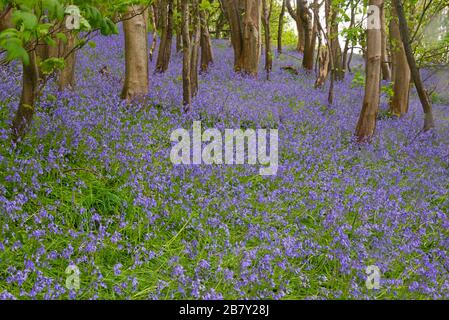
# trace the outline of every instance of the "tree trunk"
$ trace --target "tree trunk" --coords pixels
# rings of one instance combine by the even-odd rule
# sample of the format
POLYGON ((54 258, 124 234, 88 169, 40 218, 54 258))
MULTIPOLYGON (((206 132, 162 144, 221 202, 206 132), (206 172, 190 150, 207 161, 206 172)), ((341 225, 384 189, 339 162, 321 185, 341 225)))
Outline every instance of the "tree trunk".
POLYGON ((432 106, 428 95, 424 87, 419 70, 418 70, 411 46, 410 41, 409 31, 402 2, 399 0, 393 0, 394 5, 398 16, 400 33, 408 63, 410 68, 412 79, 413 79, 424 111, 425 117, 424 122, 424 126, 423 130, 428 131, 434 127, 434 122, 432 110, 432 106))
POLYGON ((319 65, 319 69, 318 76, 315 83, 315 88, 322 88, 328 76, 329 64, 330 64, 329 55, 329 51, 327 47, 323 46, 319 49, 318 57, 319 65))
POLYGON ((385 5, 382 5, 380 14, 381 18, 381 22, 380 20, 381 25, 382 47, 382 56, 381 58, 382 62, 381 66, 382 70, 382 79, 388 81, 392 80, 391 79, 391 70, 390 68, 388 55, 387 48, 387 35, 386 31, 385 10, 385 5))
POLYGON ((218 39, 220 39, 222 34, 223 27, 225 22, 225 20, 223 12, 220 12, 220 14, 218 18, 217 19, 215 26, 215 37, 218 39))
POLYGON ((28 65, 23 64, 22 86, 22 90, 20 102, 18 109, 12 123, 12 139, 14 143, 21 141, 31 125, 35 109, 35 100, 37 95, 39 75, 36 56, 36 52, 34 50, 29 53, 30 60, 28 65))
POLYGON ((9 28, 13 28, 14 26, 12 22, 12 12, 13 8, 11 5, 7 5, 5 9, 1 12, 0 13, 0 32, 4 30, 9 28))
MULTIPOLYGON (((342 63, 342 67, 343 67, 345 71, 347 69, 350 73, 350 59, 348 59, 348 54, 350 41, 350 37, 347 37, 343 51, 342 63)), ((351 0, 351 5, 350 22, 349 29, 351 29, 354 27, 356 20, 355 22, 356 16, 356 8, 360 0, 355 3, 351 0)), ((351 55, 352 57, 353 48, 351 48, 351 55)))
POLYGON ((214 60, 210 35, 208 25, 207 13, 204 10, 200 9, 200 13, 201 33, 201 72, 207 72, 210 64, 212 64, 214 60))
POLYGON ((66 33, 67 37, 67 43, 62 42, 64 41, 59 40, 59 51, 60 55, 64 58, 64 68, 59 72, 58 79, 58 90, 61 91, 68 89, 72 90, 75 86, 75 72, 76 56, 76 52, 74 48, 76 44, 76 35, 71 32, 66 33))
POLYGON ((133 17, 124 20, 123 24, 125 40, 125 81, 121 96, 123 99, 130 100, 148 94, 149 80, 148 51, 147 24, 147 16, 146 11, 143 6, 140 5, 128 6, 127 13, 129 15, 133 15, 133 17))
POLYGON ((404 48, 400 35, 399 24, 398 24, 396 11, 393 6, 392 11, 392 18, 390 22, 390 30, 392 58, 392 66, 393 96, 390 102, 390 110, 396 117, 408 113, 410 88, 411 74, 404 48))
POLYGON ((344 78, 345 70, 345 66, 342 65, 343 60, 342 57, 342 52, 338 36, 339 36, 339 26, 337 20, 337 11, 334 7, 332 0, 326 0, 325 5, 327 32, 330 43, 333 65, 332 73, 333 79, 337 80, 341 80, 344 78))
POLYGON ((162 26, 161 35, 161 39, 156 65, 156 73, 164 73, 168 68, 170 60, 173 34, 173 1, 169 0, 167 5, 167 0, 162 0, 161 15, 161 22, 162 26))
POLYGON ((192 94, 191 93, 191 77, 190 79, 191 71, 191 46, 189 28, 189 0, 181 0, 181 19, 182 21, 181 28, 183 44, 183 69, 182 73, 183 83, 183 99, 184 111, 190 111, 192 94))
POLYGON ((201 29, 199 13, 199 7, 198 0, 191 0, 193 8, 192 13, 192 26, 193 28, 191 38, 191 56, 190 73, 191 97, 197 96, 198 88, 198 68, 199 54, 201 38, 201 29))
POLYGON ((286 7, 291 17, 292 17, 295 22, 297 30, 298 35, 298 39, 297 46, 296 48, 298 52, 303 53, 305 48, 305 36, 304 32, 303 23, 300 14, 298 14, 298 1, 300 1, 301 0, 297 0, 297 5, 296 10, 294 10, 291 4, 291 0, 286 0, 286 7))
POLYGON ((270 21, 272 6, 272 0, 270 2, 269 7, 267 3, 268 0, 262 0, 263 6, 263 18, 262 20, 264 29, 265 39, 265 63, 266 79, 270 81, 270 73, 272 69, 272 61, 271 44, 270 21))
MULTIPOLYGON (((176 51, 179 52, 182 50, 182 38, 181 25, 179 21, 179 19, 177 19, 176 26, 176 51)), ((176 11, 178 15, 181 11, 181 7, 180 0, 176 0, 176 11)))
POLYGON ((234 68, 236 72, 241 72, 255 76, 257 75, 261 51, 261 14, 262 8, 260 0, 229 0, 221 2, 226 11, 229 21, 231 32, 231 40, 234 51, 234 68))
POLYGON ((151 18, 152 26, 152 32, 153 30, 152 37, 152 42, 151 46, 149 50, 149 57, 150 61, 153 61, 154 52, 156 48, 157 44, 157 37, 156 10, 154 2, 150 7, 151 18))
POLYGON ((304 31, 304 48, 303 67, 308 70, 313 70, 315 44, 315 40, 313 38, 314 35, 312 23, 312 15, 307 5, 307 0, 298 0, 297 2, 298 14, 302 20, 302 24, 304 31))
POLYGON ((277 44, 277 50, 280 55, 282 52, 282 36, 283 32, 284 20, 285 14, 286 0, 283 0, 282 3, 281 11, 279 17, 278 31, 277 44))
POLYGON ((370 0, 369 2, 370 6, 368 23, 367 38, 367 50, 366 73, 365 95, 364 97, 362 109, 358 122, 356 130, 356 137, 359 142, 368 142, 374 134, 376 125, 376 119, 378 111, 380 99, 380 84, 381 62, 382 38, 380 26, 374 25, 370 25, 370 18, 374 21, 380 21, 380 8, 383 4, 384 0, 370 0), (378 10, 371 9, 376 6, 378 10))

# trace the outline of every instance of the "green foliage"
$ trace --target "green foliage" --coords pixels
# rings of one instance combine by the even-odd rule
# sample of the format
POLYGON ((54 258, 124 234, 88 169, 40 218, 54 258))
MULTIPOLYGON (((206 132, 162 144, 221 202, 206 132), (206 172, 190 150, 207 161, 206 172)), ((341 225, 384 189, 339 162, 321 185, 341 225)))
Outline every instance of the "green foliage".
POLYGON ((213 7, 209 0, 201 0, 200 4, 199 5, 200 9, 205 11, 207 12, 211 12, 213 9, 213 7))
POLYGON ((15 10, 12 15, 12 22, 16 25, 19 30, 23 29, 28 30, 35 30, 38 25, 38 19, 34 13, 19 10, 15 10))
POLYGON ((389 82, 387 85, 383 85, 381 88, 381 92, 385 94, 389 99, 393 97, 394 95, 394 84, 393 82, 389 82))
POLYGON ((364 87, 366 79, 365 78, 365 74, 360 70, 356 70, 354 76, 353 80, 351 82, 351 88, 362 87, 364 87))
POLYGON ((49 58, 39 63, 39 67, 41 72, 46 75, 53 73, 56 70, 60 70, 64 68, 64 59, 62 58, 49 58))
MULTIPOLYGON (((0 32, 0 47, 6 51, 8 61, 16 60, 20 60, 25 64, 29 64, 29 56, 26 48, 33 48, 37 42, 44 42, 51 46, 57 46, 57 40, 67 43, 67 36, 65 32, 54 32, 64 28, 65 21, 65 17, 69 16, 79 18, 79 29, 67 31, 78 33, 82 31, 98 30, 104 35, 118 34, 118 27, 107 14, 113 15, 108 11, 110 7, 117 7, 115 6, 105 6, 111 1, 74 1, 79 2, 79 6, 75 5, 72 1, 64 0, 18 0, 7 2, 3 1, 0 3, 2 8, 8 3, 13 3, 12 22, 15 28, 6 29, 0 32)), ((51 61, 48 66, 44 66, 46 71, 54 69, 56 61, 51 61)), ((123 1, 114 1, 118 6, 123 6, 123 1)))

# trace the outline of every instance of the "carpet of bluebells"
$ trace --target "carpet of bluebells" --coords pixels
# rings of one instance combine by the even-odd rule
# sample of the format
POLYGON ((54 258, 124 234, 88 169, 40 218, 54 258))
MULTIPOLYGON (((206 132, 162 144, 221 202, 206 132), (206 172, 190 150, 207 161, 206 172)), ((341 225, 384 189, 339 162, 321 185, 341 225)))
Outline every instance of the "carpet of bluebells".
POLYGON ((176 53, 166 74, 151 74, 151 91, 145 101, 129 105, 119 98, 124 72, 123 37, 96 38, 96 47, 88 46, 78 54, 76 91, 58 93, 53 82, 43 91, 31 131, 19 148, 13 149, 9 139, 10 122, 19 101, 21 67, 15 63, 0 69, 0 299, 248 299, 382 299, 449 298, 449 106, 435 105, 437 130, 422 134, 422 110, 413 93, 410 113, 403 119, 392 118, 386 111, 388 90, 384 90, 376 135, 371 145, 360 145, 354 142, 353 135, 363 96, 363 87, 355 85, 351 75, 335 86, 335 104, 327 105, 327 90, 313 90, 315 76, 301 70, 301 56, 291 51, 275 57, 271 81, 265 81, 262 67, 259 79, 248 79, 235 74, 232 69, 233 54, 227 40, 214 41, 215 63, 209 73, 200 75, 199 93, 188 116, 182 112, 182 56, 176 53), (193 120, 201 120, 203 127, 228 128, 275 128, 279 130, 279 169, 276 176, 260 177, 258 165, 208 165, 174 166, 170 161, 170 133, 177 128, 192 128, 193 120), (370 291, 366 285, 366 266, 376 265, 381 271, 380 289, 370 291), (66 267, 76 264, 80 273, 80 290, 66 289, 66 267), (298 68, 299 76, 284 70, 284 65, 298 68))

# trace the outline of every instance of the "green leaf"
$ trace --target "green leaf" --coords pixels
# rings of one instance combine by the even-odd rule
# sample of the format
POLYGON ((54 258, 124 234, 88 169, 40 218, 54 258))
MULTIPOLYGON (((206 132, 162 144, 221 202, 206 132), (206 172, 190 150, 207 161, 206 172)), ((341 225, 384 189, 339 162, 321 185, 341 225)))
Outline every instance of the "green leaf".
POLYGON ((39 24, 37 27, 37 31, 40 36, 44 36, 48 34, 50 29, 53 25, 49 23, 45 23, 43 24, 39 24))
POLYGON ((5 48, 7 51, 7 60, 11 61, 14 60, 19 60, 23 61, 24 64, 27 65, 29 64, 29 56, 27 52, 23 47, 10 42, 5 48))
POLYGON ((50 18, 55 19, 62 20, 64 16, 64 9, 62 5, 59 1, 55 0, 43 0, 42 2, 43 8, 47 10, 50 18))
POLYGON ((32 13, 19 10, 17 10, 13 12, 12 16, 12 20, 15 25, 19 27, 19 26, 23 25, 25 29, 32 30, 36 28, 38 24, 38 20, 36 16, 32 13))
POLYGON ((50 58, 43 61, 39 64, 40 71, 44 74, 50 74, 54 72, 56 70, 60 70, 64 68, 65 64, 64 59, 62 58, 50 58))
POLYGON ((50 46, 55 47, 57 44, 57 42, 52 38, 48 36, 47 35, 44 39, 45 43, 49 45, 50 46))
POLYGON ((65 44, 66 44, 68 40, 66 35, 63 33, 56 33, 56 38, 60 40, 65 44))

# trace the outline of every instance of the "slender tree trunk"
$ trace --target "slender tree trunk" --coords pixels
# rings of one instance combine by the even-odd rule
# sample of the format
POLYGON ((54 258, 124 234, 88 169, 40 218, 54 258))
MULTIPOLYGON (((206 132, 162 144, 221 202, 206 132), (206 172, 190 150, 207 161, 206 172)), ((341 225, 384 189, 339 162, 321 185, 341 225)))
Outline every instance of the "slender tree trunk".
POLYGON ((210 65, 213 63, 214 59, 213 55, 211 39, 209 31, 208 24, 207 14, 204 10, 200 9, 201 36, 201 72, 207 72, 210 65))
POLYGON ((263 17, 262 21, 263 23, 265 39, 265 63, 266 79, 270 81, 270 73, 272 69, 272 60, 271 43, 270 20, 272 8, 272 0, 271 0, 269 6, 267 3, 268 0, 262 0, 263 10, 263 17))
MULTIPOLYGON (((342 63, 342 67, 343 67, 345 71, 346 69, 351 73, 350 68, 349 66, 350 62, 348 58, 348 54, 350 41, 350 37, 347 37, 344 48, 343 52, 342 63)), ((354 5, 354 2, 351 0, 351 12, 349 29, 351 29, 354 27, 356 20, 355 22, 356 16, 356 7, 360 2, 361 1, 357 1, 354 5)), ((351 48, 351 54, 350 59, 352 56, 352 52, 353 48, 351 48)), ((345 73, 343 76, 347 73, 345 72, 345 73)))
POLYGON ((215 37, 218 39, 222 38, 221 37, 224 24, 225 20, 223 12, 220 12, 220 14, 216 22, 215 27, 215 37))
POLYGON ((191 93, 191 45, 189 29, 190 20, 189 13, 189 0, 181 0, 181 14, 182 22, 181 26, 183 45, 183 69, 182 73, 183 81, 183 103, 185 112, 190 111, 192 94, 191 93))
POLYGON ((282 38, 284 23, 285 12, 286 6, 286 0, 283 0, 282 3, 281 11, 279 17, 278 31, 277 44, 277 50, 280 55, 282 52, 282 38))
POLYGON ((314 16, 314 25, 316 34, 319 39, 317 59, 318 67, 317 73, 318 75, 314 87, 317 88, 322 88, 324 85, 328 76, 330 63, 330 51, 327 45, 322 44, 322 37, 321 35, 323 31, 320 23, 319 8, 318 6, 314 6, 313 12, 314 16))
POLYGON ((390 68, 388 55, 387 48, 387 36, 386 27, 385 10, 384 5, 382 5, 380 14, 381 16, 381 22, 380 20, 381 25, 382 47, 382 56, 381 58, 382 62, 381 66, 382 74, 382 79, 388 81, 392 80, 391 79, 391 70, 390 68))
POLYGON ((156 48, 157 44, 157 37, 156 10, 154 2, 150 7, 151 16, 152 28, 153 33, 152 34, 152 42, 151 46, 149 50, 149 57, 150 61, 153 61, 154 52, 156 48))
POLYGON ((351 66, 354 50, 353 46, 350 51, 350 54, 348 59, 347 66, 348 72, 350 72, 351 74, 352 70, 351 66))
POLYGON ((332 75, 333 79, 337 80, 341 80, 344 78, 345 68, 342 64, 342 52, 339 40, 339 27, 337 19, 337 11, 332 2, 332 0, 326 0, 325 3, 326 20, 328 36, 330 43, 333 64, 332 75))
POLYGON ((161 22, 162 26, 161 33, 161 39, 156 65, 156 73, 164 73, 168 68, 170 60, 173 34, 173 1, 169 0, 162 0, 161 15, 161 22))
POLYGON ((148 94, 149 80, 148 51, 147 24, 147 16, 146 11, 142 5, 135 5, 130 7, 129 5, 127 15, 133 15, 132 18, 124 20, 123 24, 125 40, 125 81, 121 96, 123 99, 130 100, 148 94))
POLYGON ((328 76, 329 64, 330 64, 329 57, 329 52, 327 47, 321 46, 319 52, 318 57, 319 65, 319 69, 318 76, 315 83, 315 88, 322 88, 328 76))
POLYGON ((398 16, 400 33, 408 63, 411 71, 411 75, 413 80, 425 114, 424 126, 423 130, 428 131, 434 127, 434 122, 431 102, 423 84, 419 70, 416 64, 415 58, 411 47, 410 40, 409 31, 402 2, 399 0, 393 0, 394 5, 398 16))
MULTIPOLYGON (((176 24, 176 50, 177 52, 181 52, 182 50, 182 38, 181 23, 180 25, 179 19, 177 19, 176 24)), ((176 8, 177 16, 181 11, 181 7, 180 0, 176 0, 176 8)))
POLYGON ((199 54, 201 38, 201 29, 199 13, 199 7, 198 0, 191 0, 193 9, 192 16, 192 26, 193 28, 191 38, 191 62, 190 66, 191 68, 190 73, 191 97, 197 96, 198 88, 198 70, 199 54))
POLYGON ((356 129, 356 137, 359 142, 368 142, 374 134, 376 126, 376 121, 380 100, 380 85, 381 63, 382 37, 380 27, 370 25, 370 18, 374 21, 380 21, 380 8, 383 4, 383 0, 369 0, 370 7, 377 7, 379 10, 372 10, 368 13, 370 16, 368 20, 367 41, 366 81, 365 88, 365 94, 362 109, 356 129))
POLYGON ((35 110, 35 101, 38 89, 39 73, 37 64, 36 53, 34 50, 29 53, 30 60, 28 65, 23 64, 22 86, 22 90, 20 102, 18 109, 12 123, 12 139, 14 143, 16 143, 23 139, 31 124, 35 110))
POLYGON ((404 48, 400 35, 399 24, 398 24, 396 11, 393 6, 392 11, 392 18, 390 22, 390 30, 392 58, 392 66, 393 96, 390 102, 390 111, 395 115, 400 116, 408 112, 409 104, 411 74, 404 48))
MULTIPOLYGON (((331 70, 334 70, 334 63, 332 53, 332 42, 329 36, 329 27, 330 29, 329 23, 330 23, 329 19, 326 19, 326 31, 322 26, 319 18, 318 9, 314 13, 316 20, 316 25, 319 33, 321 33, 325 39, 327 44, 326 46, 327 52, 327 56, 329 61, 327 69, 322 73, 329 74, 329 68, 332 72, 331 73, 329 89, 328 94, 328 105, 332 105, 334 101, 334 91, 335 77, 335 73, 331 70)), ((325 79, 324 77, 323 84, 324 84, 325 79)))

